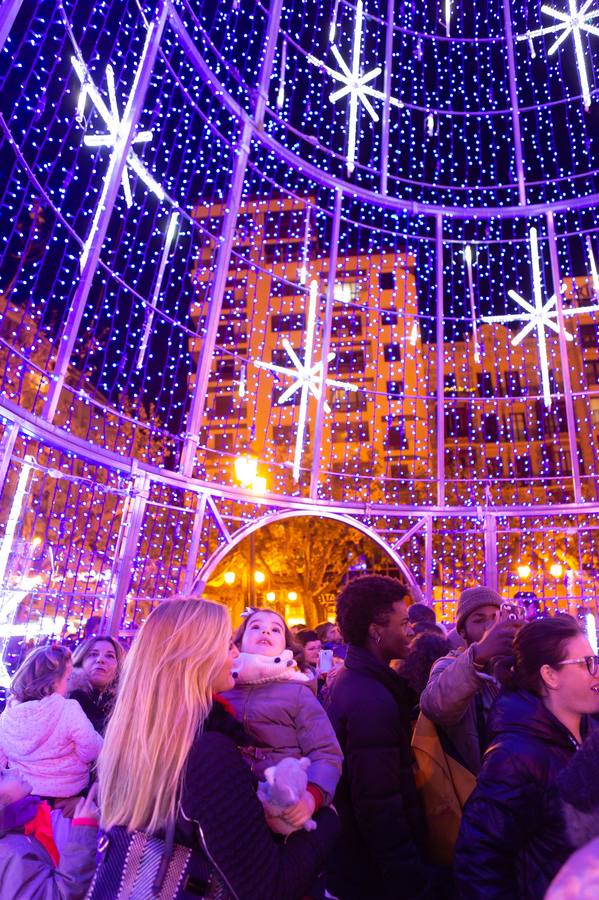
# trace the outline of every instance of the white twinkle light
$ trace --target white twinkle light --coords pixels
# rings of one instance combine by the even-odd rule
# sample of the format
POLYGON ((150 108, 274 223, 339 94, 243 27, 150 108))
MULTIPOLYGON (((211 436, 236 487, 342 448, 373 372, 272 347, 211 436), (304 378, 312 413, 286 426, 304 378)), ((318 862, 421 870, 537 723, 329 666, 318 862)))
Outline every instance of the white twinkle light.
MULTIPOLYGON (((294 379, 292 383, 278 398, 278 404, 284 404, 292 395, 301 390, 300 406, 293 467, 293 476, 295 481, 299 481, 300 466, 305 434, 308 400, 310 392, 318 401, 322 392, 324 361, 312 362, 312 357, 316 325, 316 310, 318 291, 318 281, 312 280, 310 284, 310 294, 303 363, 299 358, 287 338, 283 338, 283 346, 293 364, 293 368, 260 361, 256 361, 256 366, 281 374, 294 379)), ((327 378, 324 385, 348 391, 358 391, 357 385, 327 378)), ((329 363, 335 358, 336 354, 330 351, 327 359, 329 363)), ((330 406, 325 402, 323 406, 325 412, 330 413, 330 406)))
POLYGON ((554 19, 558 20, 559 24, 543 27, 519 37, 518 40, 527 40, 547 34, 561 32, 548 51, 549 56, 553 55, 562 43, 572 34, 574 41, 577 65, 580 79, 585 109, 589 109, 591 102, 591 96, 581 36, 581 30, 599 37, 599 27, 590 24, 592 20, 599 17, 599 10, 589 11, 595 0, 588 0, 578 9, 576 0, 568 0, 568 13, 546 5, 541 5, 541 11, 554 19))
MULTIPOLYGON (((346 63, 334 41, 335 31, 333 24, 330 31, 331 49, 340 70, 333 69, 311 55, 307 55, 308 61, 323 69, 332 77, 343 84, 341 88, 331 93, 329 100, 334 103, 348 95, 350 99, 347 153, 347 167, 350 175, 354 168, 356 148, 357 132, 358 100, 362 103, 374 122, 379 122, 379 116, 368 97, 372 97, 384 100, 386 95, 369 84, 382 72, 382 68, 377 66, 362 74, 360 57, 363 21, 363 0, 358 0, 356 7, 356 15, 353 40, 351 67, 346 63)), ((402 104, 393 98, 389 98, 390 103, 400 108, 402 104)))
MULTIPOLYGON (((123 143, 123 121, 120 116, 116 95, 113 67, 107 64, 106 75, 110 109, 106 104, 83 63, 76 57, 71 57, 71 62, 82 85, 76 111, 77 119, 82 118, 88 95, 106 126, 108 132, 84 136, 85 146, 96 147, 109 147, 113 152, 123 143)), ((128 169, 132 170, 161 202, 165 197, 165 192, 143 164, 131 146, 128 153, 122 176, 122 184, 127 205, 131 209, 133 201, 128 169)), ((80 261, 81 268, 85 264, 93 236, 96 230, 98 220, 104 205, 104 196, 107 186, 105 181, 102 196, 97 206, 89 236, 84 246, 80 261)), ((153 133, 149 130, 137 132, 131 144, 146 143, 152 141, 153 133)))
MULTIPOLYGON (((544 403, 550 409, 551 403, 551 395, 547 349, 546 328, 559 335, 560 331, 557 321, 557 298, 554 293, 547 301, 543 303, 540 261, 536 228, 530 227, 530 249, 533 280, 534 306, 514 290, 509 290, 508 295, 522 307, 523 313, 483 317, 483 321, 508 323, 521 321, 527 323, 512 340, 512 346, 518 346, 529 333, 536 329, 544 403)), ((599 304, 593 306, 577 307, 562 310, 564 318, 599 311, 599 304)), ((566 340, 571 342, 574 338, 568 332, 564 332, 566 340)))

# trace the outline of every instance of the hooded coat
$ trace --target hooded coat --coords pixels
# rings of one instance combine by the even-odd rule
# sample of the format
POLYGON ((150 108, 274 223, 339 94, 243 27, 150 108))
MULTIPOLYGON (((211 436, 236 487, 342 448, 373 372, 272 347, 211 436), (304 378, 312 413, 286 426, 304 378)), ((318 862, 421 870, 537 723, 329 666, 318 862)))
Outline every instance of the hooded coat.
MULTIPOLYGON (((553 818, 554 805, 551 787, 559 774, 572 759, 578 748, 575 738, 535 695, 524 691, 502 693, 489 714, 488 725, 491 743, 485 755, 477 786, 465 806, 455 854, 455 872, 459 896, 465 900, 542 900, 548 886, 564 859, 563 833, 553 818)), ((590 723, 583 719, 583 736, 590 723)))
POLYGON ((102 737, 96 732, 78 702, 55 693, 41 699, 21 703, 11 702, 0 716, 0 757, 5 756, 10 768, 15 768, 31 784, 32 793, 44 797, 70 797, 78 794, 88 785, 91 765, 97 758, 103 743, 102 737))
MULTIPOLYGON (((309 757, 308 781, 321 790, 325 804, 331 801, 341 774, 342 754, 331 723, 310 686, 310 680, 299 672, 284 675, 284 681, 275 676, 272 680, 265 680, 262 674, 253 670, 247 671, 238 668, 239 674, 235 687, 222 695, 231 706, 250 738, 253 746, 245 750, 256 776, 263 779, 265 769, 288 757, 298 758, 309 757)), ((240 654, 240 657, 254 657, 256 654, 240 654)), ((286 673, 293 673, 289 667, 286 673)))

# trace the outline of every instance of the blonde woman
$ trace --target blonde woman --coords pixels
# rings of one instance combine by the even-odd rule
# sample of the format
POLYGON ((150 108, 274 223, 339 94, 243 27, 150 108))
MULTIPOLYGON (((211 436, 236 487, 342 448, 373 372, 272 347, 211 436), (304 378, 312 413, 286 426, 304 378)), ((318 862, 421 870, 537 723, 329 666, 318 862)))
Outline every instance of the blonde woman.
MULTIPOLYGON (((232 667, 238 652, 233 643, 229 615, 221 605, 189 598, 165 601, 155 608, 136 638, 126 660, 117 697, 98 764, 102 827, 108 831, 108 848, 96 881, 107 886, 119 873, 114 866, 125 865, 126 853, 119 853, 126 832, 169 834, 171 824, 175 825, 174 842, 192 848, 192 880, 203 897, 211 880, 225 887, 225 895, 238 900, 297 900, 306 893, 325 861, 338 830, 335 812, 324 808, 317 816, 317 831, 295 833, 282 845, 269 832, 255 789, 256 784, 237 747, 245 741, 241 727, 215 695, 233 686, 232 667)), ((93 887, 91 897, 111 896, 93 887)))

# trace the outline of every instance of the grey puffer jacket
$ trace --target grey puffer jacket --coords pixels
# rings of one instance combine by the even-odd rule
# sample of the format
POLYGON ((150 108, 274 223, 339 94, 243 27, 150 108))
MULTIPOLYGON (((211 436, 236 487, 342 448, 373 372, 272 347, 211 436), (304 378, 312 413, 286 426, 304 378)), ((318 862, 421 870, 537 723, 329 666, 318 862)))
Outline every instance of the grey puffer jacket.
POLYGON ((68 843, 62 849, 59 867, 55 868, 47 851, 34 837, 15 832, 9 833, 0 838, 0 900, 82 900, 86 895, 95 870, 96 862, 97 828, 86 825, 73 825, 68 843))
POLYGON ((420 698, 420 708, 423 714, 437 726, 441 727, 451 742, 459 761, 475 775, 480 771, 483 753, 486 746, 485 734, 481 734, 480 719, 485 720, 499 692, 497 682, 489 675, 475 669, 473 657, 473 644, 469 648, 455 650, 435 663, 431 671, 428 683, 420 698))
POLYGON ((308 773, 308 780, 323 792, 325 805, 330 803, 335 792, 341 773, 343 757, 335 733, 326 713, 308 684, 292 681, 252 684, 238 684, 231 690, 222 695, 232 706, 236 715, 253 742, 250 757, 254 774, 259 778, 263 778, 265 769, 286 757, 308 757, 311 763, 308 773))

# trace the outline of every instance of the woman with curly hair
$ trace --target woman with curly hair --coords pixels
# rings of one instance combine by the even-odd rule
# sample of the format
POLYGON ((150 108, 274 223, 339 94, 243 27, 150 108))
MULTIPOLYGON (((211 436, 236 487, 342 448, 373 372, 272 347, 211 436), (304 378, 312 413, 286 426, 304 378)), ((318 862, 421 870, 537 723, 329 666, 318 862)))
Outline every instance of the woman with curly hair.
POLYGON ((69 697, 77 700, 97 732, 104 734, 108 718, 113 706, 120 674, 126 653, 123 647, 115 638, 108 636, 98 636, 89 638, 80 644, 73 653, 73 670, 69 684, 69 697))

